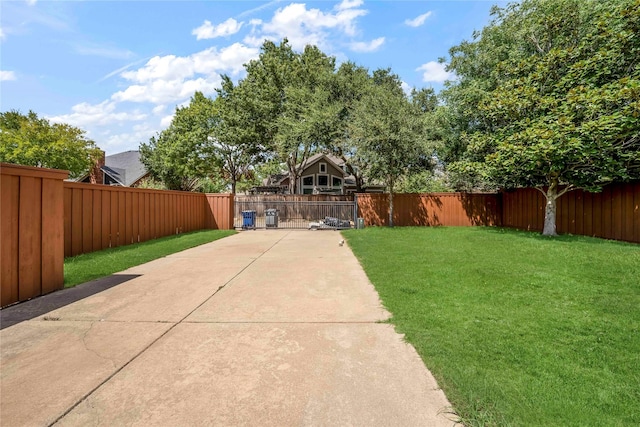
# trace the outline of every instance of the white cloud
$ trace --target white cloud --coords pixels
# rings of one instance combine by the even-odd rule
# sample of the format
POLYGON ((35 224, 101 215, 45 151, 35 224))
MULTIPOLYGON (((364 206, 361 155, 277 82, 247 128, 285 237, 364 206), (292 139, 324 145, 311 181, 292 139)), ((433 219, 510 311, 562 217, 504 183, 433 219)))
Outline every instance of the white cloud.
POLYGON ((405 24, 411 27, 418 27, 423 25, 427 18, 431 16, 433 12, 429 11, 425 13, 424 13, 413 19, 409 19, 405 20, 405 24))
POLYGON ((112 95, 113 101, 148 102, 160 104, 166 104, 180 101, 193 95, 194 91, 200 91, 206 94, 213 94, 221 82, 220 73, 228 73, 238 76, 244 69, 242 65, 258 56, 259 52, 257 48, 246 46, 240 43, 235 43, 219 50, 214 47, 184 57, 172 55, 152 57, 141 69, 122 72, 121 76, 134 84, 112 95))
POLYGON ((37 0, 25 0, 28 5, 30 6, 34 6, 37 2, 37 0))
POLYGON ((410 96, 412 89, 412 88, 409 84, 404 81, 401 82, 401 87, 404 93, 408 96, 410 96))
POLYGON ((162 128, 166 128, 171 125, 174 115, 172 115, 174 114, 163 117, 161 120, 160 125, 162 128))
POLYGON ((352 42, 350 45, 351 50, 358 52, 372 52, 377 50, 385 41, 385 37, 380 37, 368 42, 352 42))
POLYGON ((363 0, 344 0, 334 8, 337 10, 344 10, 349 9, 360 6, 363 4, 363 0))
POLYGON ((433 61, 424 64, 417 68, 416 71, 423 71, 423 78, 422 78, 424 82, 432 82, 441 83, 445 81, 453 78, 454 74, 446 71, 445 69, 446 65, 444 64, 433 61))
POLYGON ((163 113, 166 109, 166 105, 156 105, 158 106, 154 107, 152 111, 154 115, 159 115, 163 113))
POLYGON ((164 56, 156 56, 152 58, 146 63, 144 67, 133 71, 125 71, 120 75, 125 79, 139 83, 145 83, 157 80, 171 80, 184 78, 193 74, 193 68, 192 61, 187 57, 181 57, 173 55, 168 55, 164 56))
POLYGON ((6 34, 2 28, 0 26, 0 41, 5 40, 6 38, 6 34))
POLYGON ((254 30, 246 40, 260 41, 260 43, 265 39, 280 40, 286 37, 294 49, 299 50, 310 44, 327 49, 328 30, 337 30, 348 36, 354 36, 357 32, 356 22, 358 18, 367 14, 367 10, 356 8, 363 3, 358 0, 350 1, 346 0, 335 7, 333 11, 325 12, 315 8, 309 9, 302 3, 293 3, 283 8, 279 8, 269 22, 264 22, 261 26, 256 23, 254 30))
POLYGON ((17 79, 16 75, 14 71, 6 71, 2 70, 1 72, 0 70, 0 81, 4 81, 15 80, 17 79))
POLYGON ((128 69, 133 66, 149 60, 151 58, 147 57, 149 58, 144 58, 133 62, 126 65, 115 70, 110 72, 101 78, 98 82, 101 82, 128 69))
POLYGON ((167 103, 191 97, 195 91, 200 91, 207 95, 214 93, 216 88, 219 87, 221 79, 217 76, 210 78, 201 78, 186 80, 179 79, 169 80, 156 80, 144 85, 132 85, 127 88, 112 95, 111 99, 117 102, 122 102, 126 101, 133 102, 167 103))
POLYGON ((85 102, 72 106, 72 113, 68 114, 51 117, 47 118, 53 122, 66 123, 83 128, 87 126, 99 126, 112 125, 124 122, 135 121, 140 121, 146 119, 148 115, 138 111, 120 112, 116 112, 116 103, 107 100, 99 104, 90 104, 85 102))
POLYGON ((197 40, 206 39, 210 39, 232 35, 236 33, 241 29, 243 22, 238 23, 234 18, 230 18, 218 25, 212 25, 211 21, 205 20, 204 23, 199 27, 195 28, 191 33, 196 36, 197 40))
POLYGON ((153 126, 147 123, 134 126, 129 132, 124 132, 113 134, 112 133, 111 129, 101 133, 98 139, 94 137, 98 146, 109 154, 117 153, 127 150, 138 150, 141 143, 147 143, 151 137, 155 135, 157 129, 153 126))

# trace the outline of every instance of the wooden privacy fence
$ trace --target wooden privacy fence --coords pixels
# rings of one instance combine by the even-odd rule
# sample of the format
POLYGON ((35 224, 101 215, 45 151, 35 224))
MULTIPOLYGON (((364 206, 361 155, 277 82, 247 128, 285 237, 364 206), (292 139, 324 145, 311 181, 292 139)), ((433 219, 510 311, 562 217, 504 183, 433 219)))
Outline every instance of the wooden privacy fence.
POLYGON ((165 236, 204 229, 231 229, 233 224, 233 196, 226 194, 209 194, 174 191, 143 189, 65 182, 64 187, 64 210, 65 256, 73 256, 98 250, 141 242, 165 236))
POLYGON ((202 229, 206 228, 205 194, 187 193, 170 191, 150 190, 65 182, 64 187, 64 208, 65 256, 73 256, 98 250, 151 240, 159 237, 202 229))
MULTIPOLYGON (((591 193, 578 190, 569 192, 559 198, 557 204, 556 224, 558 233, 567 233, 640 243, 640 181, 622 184, 614 184, 606 186, 601 193, 591 193)), ((534 189, 520 189, 502 194, 502 203, 503 207, 502 220, 503 226, 520 229, 541 231, 543 227, 545 208, 545 198, 540 192, 534 189)))
MULTIPOLYGON (((493 226, 501 224, 500 198, 498 194, 434 193, 427 194, 395 194, 393 198, 394 204, 394 225, 401 226, 469 226, 478 225, 493 226)), ((384 226, 388 225, 389 213, 389 194, 357 194, 358 215, 364 219, 366 225, 384 226)))
MULTIPOLYGON (((68 172, 4 164, 0 164, 0 292, 0 302, 3 306, 62 288, 64 257, 149 240, 168 235, 202 229, 232 229, 234 225, 234 196, 227 194, 208 194, 128 188, 64 182, 68 172)), ((427 194, 394 194, 394 224, 400 226, 501 226, 542 231, 545 201, 541 193, 531 188, 497 194, 435 193, 427 194)), ((558 200, 557 229, 559 233, 579 234, 640 243, 640 182, 607 186, 600 194, 577 191, 567 193, 558 200)), ((387 194, 357 194, 358 216, 363 217, 366 225, 388 225, 389 202, 387 194)), ((351 201, 353 196, 238 196, 238 200, 249 202, 268 199, 274 202, 295 201, 351 201)))
POLYGON ((49 169, 25 167, 1 163, 0 168, 0 300, 1 306, 24 300, 59 289, 63 287, 64 238, 63 221, 63 180, 68 177, 68 172, 49 169))
MULTIPOLYGON (((542 231, 544 219, 545 199, 542 193, 534 189, 520 189, 496 194, 456 193, 404 194, 394 194, 394 224, 400 226, 430 226, 445 225, 452 226, 493 225, 529 230, 542 231)), ((582 235, 640 243, 640 181, 629 183, 608 185, 599 193, 591 193, 578 190, 567 193, 558 199, 556 221, 558 232, 582 235)), ((388 224, 389 203, 387 194, 358 194, 357 199, 359 216, 364 218, 366 225, 382 226, 388 224)))
POLYGON ((233 196, 228 194, 209 194, 129 188, 100 185, 63 182, 68 175, 66 171, 27 167, 2 163, 0 167, 1 177, 1 203, 0 302, 2 306, 25 300, 63 287, 63 273, 64 257, 149 240, 168 235, 203 229, 233 229, 233 196))

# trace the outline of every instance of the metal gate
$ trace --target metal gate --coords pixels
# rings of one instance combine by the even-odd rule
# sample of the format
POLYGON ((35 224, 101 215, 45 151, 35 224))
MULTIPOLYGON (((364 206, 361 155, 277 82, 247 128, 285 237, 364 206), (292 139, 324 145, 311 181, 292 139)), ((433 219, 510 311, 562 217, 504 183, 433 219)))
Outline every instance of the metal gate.
POLYGON ((357 206, 353 196, 300 196, 296 195, 286 196, 235 196, 234 228, 296 229, 338 229, 353 228, 356 222, 357 214, 357 206))

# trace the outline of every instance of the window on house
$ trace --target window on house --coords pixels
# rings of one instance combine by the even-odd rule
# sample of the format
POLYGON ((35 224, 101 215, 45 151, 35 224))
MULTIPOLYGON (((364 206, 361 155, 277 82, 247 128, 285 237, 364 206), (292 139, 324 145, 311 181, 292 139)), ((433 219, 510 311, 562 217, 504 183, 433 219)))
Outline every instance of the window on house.
POLYGON ((328 176, 326 175, 318 175, 318 186, 324 187, 328 186, 328 176))
POLYGON ((326 173, 327 171, 327 164, 325 163, 320 163, 319 166, 320 173, 326 173))
POLYGON ((342 179, 337 177, 333 177, 332 180, 332 186, 335 187, 341 187, 342 185, 342 179))
POLYGON ((314 184, 314 177, 312 176, 305 176, 307 177, 303 177, 303 186, 313 186, 314 184))

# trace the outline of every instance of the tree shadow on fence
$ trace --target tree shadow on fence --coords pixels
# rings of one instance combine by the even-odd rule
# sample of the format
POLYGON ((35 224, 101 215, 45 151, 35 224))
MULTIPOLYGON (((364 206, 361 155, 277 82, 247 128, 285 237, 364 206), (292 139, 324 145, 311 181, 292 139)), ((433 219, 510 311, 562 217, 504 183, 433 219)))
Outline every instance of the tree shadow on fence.
POLYGON ((461 205, 470 224, 474 226, 502 226, 502 205, 501 194, 497 193, 459 193, 461 205))
POLYGON ((435 192, 430 194, 405 194, 399 195, 402 202, 402 210, 396 211, 398 216, 397 225, 416 226, 436 226, 447 225, 443 223, 440 215, 444 209, 444 204, 440 196, 435 192))

